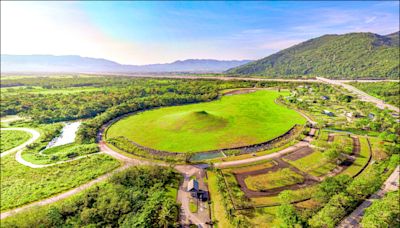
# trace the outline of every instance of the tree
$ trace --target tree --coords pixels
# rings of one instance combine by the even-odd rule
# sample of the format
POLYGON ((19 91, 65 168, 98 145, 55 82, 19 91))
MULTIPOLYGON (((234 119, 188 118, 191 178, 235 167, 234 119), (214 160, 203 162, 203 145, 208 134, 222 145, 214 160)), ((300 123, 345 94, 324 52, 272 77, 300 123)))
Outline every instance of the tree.
POLYGON ((279 195, 279 198, 281 202, 281 204, 278 209, 277 216, 281 219, 282 223, 281 222, 281 227, 289 228, 296 227, 302 227, 302 223, 303 223, 300 217, 297 213, 296 208, 290 203, 293 201, 294 197, 293 192, 290 190, 284 190, 286 191, 282 191, 279 195))
POLYGON ((399 203, 400 199, 399 195, 400 191, 395 191, 389 193, 383 198, 374 202, 370 207, 366 209, 363 217, 361 223, 363 227, 375 228, 386 227, 400 227, 400 212, 399 203))
POLYGON ((318 185, 318 189, 315 195, 315 199, 322 203, 324 203, 328 202, 331 197, 341 192, 345 191, 345 190, 349 183, 351 183, 352 179, 350 176, 346 175, 337 175, 339 176, 329 177, 327 178, 322 182, 318 185))

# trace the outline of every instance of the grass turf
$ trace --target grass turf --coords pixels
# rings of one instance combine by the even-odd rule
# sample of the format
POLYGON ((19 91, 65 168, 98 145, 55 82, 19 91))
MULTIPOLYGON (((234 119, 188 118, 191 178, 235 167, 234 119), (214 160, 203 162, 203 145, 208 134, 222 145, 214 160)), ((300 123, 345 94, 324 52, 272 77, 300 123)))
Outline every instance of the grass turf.
POLYGON ((217 187, 218 183, 217 182, 217 178, 215 173, 210 171, 207 171, 208 181, 208 185, 211 197, 211 207, 213 219, 217 223, 213 226, 215 227, 224 228, 228 228, 233 227, 230 223, 228 219, 225 214, 225 210, 224 208, 222 196, 217 187))
POLYGON ((33 169, 26 166, 22 165, 15 160, 14 156, 6 156, 1 159, 1 211, 17 207, 35 201, 43 199, 77 186, 87 182, 119 166, 119 162, 107 155, 100 154, 94 156, 71 162, 44 168, 33 169))
POLYGON ((303 182, 304 181, 304 177, 287 168, 286 168, 273 172, 269 172, 265 174, 256 175, 252 176, 248 176, 245 180, 246 186, 250 189, 256 191, 262 191, 280 187, 294 184, 303 182))
POLYGON ((6 131, 1 131, 0 138, 0 153, 8 150, 18 146, 19 145, 27 141, 31 136, 31 134, 23 131, 5 130, 6 131))
POLYGON ((253 93, 227 96, 223 96, 220 100, 195 104, 162 108, 148 111, 136 114, 123 119, 117 122, 110 127, 107 132, 107 138, 123 136, 141 145, 160 150, 176 152, 193 152, 204 151, 223 148, 228 148, 260 143, 274 138, 284 133, 296 124, 305 124, 305 119, 295 111, 279 105, 273 101, 281 95, 286 96, 288 92, 266 91, 258 91, 253 93))
POLYGON ((196 213, 198 209, 197 202, 196 204, 195 200, 191 199, 189 203, 189 208, 190 212, 195 213, 196 213))
POLYGON ((370 152, 370 151, 367 139, 364 137, 359 137, 361 149, 360 147, 360 153, 356 158, 356 159, 353 164, 342 172, 342 174, 346 174, 350 176, 354 176, 366 166, 369 160, 370 152))
POLYGON ((318 151, 314 151, 313 153, 297 160, 293 161, 288 160, 286 161, 297 168, 314 176, 321 176, 326 174, 332 170, 336 167, 336 164, 329 162, 329 160, 324 156, 322 152, 318 151))

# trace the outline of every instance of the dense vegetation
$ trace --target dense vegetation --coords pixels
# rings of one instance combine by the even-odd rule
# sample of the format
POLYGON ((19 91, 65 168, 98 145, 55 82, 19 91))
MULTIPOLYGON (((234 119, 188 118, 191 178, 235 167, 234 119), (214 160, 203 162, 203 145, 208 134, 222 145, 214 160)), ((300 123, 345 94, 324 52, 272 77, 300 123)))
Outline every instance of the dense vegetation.
POLYGON ((281 100, 287 105, 294 108, 302 110, 311 115, 321 128, 325 127, 353 132, 357 134, 364 134, 368 132, 371 134, 378 135, 383 139, 390 141, 398 141, 400 133, 400 126, 397 121, 390 111, 386 110, 381 110, 371 103, 363 102, 344 91, 333 87, 321 84, 313 84, 310 86, 300 86, 293 89, 291 96, 281 100), (334 116, 326 115, 323 111, 330 111, 334 116), (323 99, 324 96, 328 96, 328 99, 323 99))
POLYGON ((230 75, 261 75, 269 77, 294 77, 305 76, 309 77, 320 76, 332 78, 342 78, 346 79, 355 78, 398 78, 400 69, 399 60, 399 32, 386 36, 369 33, 353 33, 342 35, 325 35, 302 43, 286 49, 262 59, 232 69, 227 72, 230 75))
POLYGON ((349 84, 373 96, 383 100, 388 103, 397 106, 395 107, 400 107, 400 103, 399 99, 400 93, 400 86, 399 82, 376 82, 366 83, 354 82, 349 84))
POLYGON ((45 198, 55 194, 83 184, 119 166, 119 162, 107 155, 101 154, 83 159, 44 168, 33 169, 17 162, 13 156, 6 156, 1 158, 1 209, 2 211, 45 198))
POLYGON ((179 207, 175 201, 175 195, 171 195, 171 189, 176 189, 180 180, 177 175, 171 168, 149 167, 141 167, 139 168, 131 168, 122 172, 115 174, 105 183, 95 186, 84 192, 67 200, 58 203, 54 205, 33 209, 2 221, 2 227, 176 227, 179 213, 179 207))
POLYGON ((390 192, 383 198, 376 201, 368 208, 366 209, 365 214, 361 222, 362 226, 365 227, 398 227, 400 223, 400 210, 399 206, 400 198, 400 191, 393 191, 395 192, 390 192))
POLYGON ((8 150, 18 146, 19 145, 27 141, 31 136, 29 133, 22 131, 6 130, 2 130, 0 134, 0 139, 1 137, 0 144, 0 153, 8 150))

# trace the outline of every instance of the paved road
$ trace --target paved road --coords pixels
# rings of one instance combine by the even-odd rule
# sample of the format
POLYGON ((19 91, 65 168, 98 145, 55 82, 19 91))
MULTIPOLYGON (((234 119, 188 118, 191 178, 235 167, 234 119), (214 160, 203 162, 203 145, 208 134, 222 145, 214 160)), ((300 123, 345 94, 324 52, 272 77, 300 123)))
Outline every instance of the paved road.
POLYGON ((399 187, 399 165, 395 170, 384 183, 381 189, 366 200, 358 207, 347 217, 338 225, 338 228, 356 228, 360 227, 360 222, 365 211, 365 209, 369 207, 373 202, 374 201, 381 198, 388 192, 397 190, 399 187))
POLYGON ((177 199, 181 204, 180 219, 182 225, 187 226, 191 223, 193 223, 202 227, 211 227, 205 222, 210 222, 210 220, 207 202, 198 201, 198 213, 191 213, 189 207, 189 202, 192 197, 191 197, 190 193, 185 190, 187 190, 187 186, 191 176, 195 176, 199 184, 200 189, 205 190, 209 190, 204 182, 205 172, 202 166, 183 165, 179 165, 174 168, 184 175, 184 180, 180 187, 179 187, 177 199))
POLYGON ((40 133, 37 131, 33 129, 27 128, 0 128, 1 131, 6 130, 24 131, 32 135, 32 137, 27 141, 20 145, 16 147, 6 151, 0 154, 0 157, 2 157, 12 153, 23 149, 28 145, 32 143, 37 140, 40 136, 40 133))
POLYGON ((322 82, 330 84, 335 85, 341 86, 350 91, 358 95, 361 100, 364 101, 375 103, 378 108, 383 109, 387 108, 398 113, 399 112, 399 108, 389 104, 387 104, 383 101, 364 92, 348 84, 343 83, 342 81, 336 80, 332 80, 321 77, 316 78, 322 82))

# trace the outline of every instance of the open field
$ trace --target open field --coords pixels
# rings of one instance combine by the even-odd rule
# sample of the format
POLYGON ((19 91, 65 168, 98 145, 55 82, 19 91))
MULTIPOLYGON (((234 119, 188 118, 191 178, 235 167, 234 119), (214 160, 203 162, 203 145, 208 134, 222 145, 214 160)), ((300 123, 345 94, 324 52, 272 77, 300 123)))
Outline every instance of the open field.
POLYGON ((245 182, 247 186, 250 190, 259 191, 263 191, 275 188, 291 185, 303 182, 304 180, 303 176, 300 175, 287 168, 283 169, 282 169, 275 172, 271 172, 264 174, 246 177, 245 182))
POLYGON ((80 185, 105 173, 119 166, 119 162, 107 155, 97 155, 91 157, 58 165, 45 168, 33 169, 18 163, 13 156, 8 156, 2 157, 1 162, 1 209, 2 211, 23 205, 35 201, 42 199, 80 185))
POLYGON ((36 86, 16 86, 14 87, 5 87, 0 89, 2 95, 17 95, 22 93, 39 94, 69 94, 73 93, 90 92, 99 91, 104 90, 104 88, 94 87, 87 87, 67 88, 53 88, 49 89, 36 86))
POLYGON ((20 131, 8 130, 6 131, 1 131, 0 136, 0 153, 6 151, 15 147, 27 141, 31 136, 32 135, 24 131, 20 131))
POLYGON ((322 152, 318 151, 314 151, 313 153, 309 155, 294 161, 288 161, 290 164, 303 171, 304 172, 309 173, 314 176, 321 176, 328 173, 330 171, 336 167, 336 164, 331 163, 323 154, 322 152))
POLYGON ((204 103, 163 108, 144 112, 133 115, 123 119, 113 124, 107 131, 107 138, 123 136, 143 146, 149 147, 154 149, 175 152, 193 152, 242 146, 259 143, 272 139, 283 134, 296 124, 305 124, 304 118, 294 111, 278 105, 273 102, 278 96, 287 94, 274 91, 260 91, 252 93, 228 96, 223 96, 220 100, 204 103))

